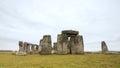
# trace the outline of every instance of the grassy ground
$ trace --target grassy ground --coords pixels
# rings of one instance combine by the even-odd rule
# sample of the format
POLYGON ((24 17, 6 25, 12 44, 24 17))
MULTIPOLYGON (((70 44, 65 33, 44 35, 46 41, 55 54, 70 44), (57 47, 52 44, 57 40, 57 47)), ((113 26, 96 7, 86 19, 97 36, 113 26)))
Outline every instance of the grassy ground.
POLYGON ((115 55, 113 54, 106 55, 104 54, 92 54, 76 55, 41 55, 37 54, 35 55, 19 56, 12 55, 11 53, 0 53, 0 68, 120 68, 120 54, 115 55))

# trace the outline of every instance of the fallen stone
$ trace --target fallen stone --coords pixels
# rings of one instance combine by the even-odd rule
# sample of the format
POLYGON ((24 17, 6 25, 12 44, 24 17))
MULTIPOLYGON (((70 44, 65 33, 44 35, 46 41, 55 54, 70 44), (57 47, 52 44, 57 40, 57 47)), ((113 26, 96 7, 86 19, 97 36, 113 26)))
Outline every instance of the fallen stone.
POLYGON ((24 52, 17 52, 16 55, 19 56, 26 56, 26 53, 24 52))

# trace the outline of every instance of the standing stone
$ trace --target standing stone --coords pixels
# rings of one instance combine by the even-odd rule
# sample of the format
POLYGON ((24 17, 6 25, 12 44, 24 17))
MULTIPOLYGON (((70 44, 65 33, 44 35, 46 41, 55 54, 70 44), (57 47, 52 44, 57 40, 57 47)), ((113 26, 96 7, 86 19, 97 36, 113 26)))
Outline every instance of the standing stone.
POLYGON ((57 43, 55 41, 53 48, 55 50, 57 50, 57 43))
POLYGON ((62 35, 60 34, 58 34, 57 39, 57 54, 62 54, 62 49, 63 51, 62 47, 63 49, 62 44, 62 35))
POLYGON ((40 43, 41 49, 40 54, 51 54, 52 48, 51 40, 51 36, 49 35, 44 35, 42 40, 41 41, 41 45, 40 43))
POLYGON ((62 34, 63 40, 62 41, 62 45, 63 49, 62 47, 63 51, 62 49, 62 54, 68 54, 68 44, 69 44, 67 35, 66 34, 62 34))
POLYGON ((104 53, 108 52, 108 48, 105 42, 106 41, 102 41, 101 43, 102 53, 104 53))
POLYGON ((31 54, 34 54, 35 52, 35 48, 34 44, 31 44, 31 54))
POLYGON ((68 52, 68 39, 66 34, 59 34, 57 40, 57 54, 67 54, 68 52))
POLYGON ((19 52, 23 52, 23 48, 24 46, 23 41, 19 41, 19 52))
POLYGON ((36 51, 38 51, 39 47, 38 45, 34 45, 36 46, 35 49, 36 47, 36 51))
POLYGON ((35 48, 35 54, 38 54, 39 52, 39 46, 36 44, 34 44, 35 48))
POLYGON ((40 53, 42 49, 41 44, 42 46, 42 38, 39 43, 39 50, 38 48, 39 53, 40 53))
POLYGON ((75 38, 76 51, 76 54, 83 54, 84 52, 84 48, 83 37, 81 35, 77 35, 75 38))
POLYGON ((75 41, 75 37, 73 36, 71 37, 70 38, 68 47, 69 49, 69 54, 75 54, 76 52, 76 48, 75 41))
POLYGON ((56 54, 57 52, 57 43, 56 42, 52 44, 55 45, 53 47, 52 54, 56 54))
POLYGON ((21 41, 19 41, 18 45, 19 43, 19 50, 16 54, 16 55, 21 56, 25 56, 26 54, 26 52, 24 52, 24 43, 21 41))
POLYGON ((24 42, 24 49, 26 50, 24 50, 28 55, 30 52, 30 43, 26 42, 24 42))
POLYGON ((39 48, 37 44, 31 44, 31 54, 38 54, 39 52, 39 48))

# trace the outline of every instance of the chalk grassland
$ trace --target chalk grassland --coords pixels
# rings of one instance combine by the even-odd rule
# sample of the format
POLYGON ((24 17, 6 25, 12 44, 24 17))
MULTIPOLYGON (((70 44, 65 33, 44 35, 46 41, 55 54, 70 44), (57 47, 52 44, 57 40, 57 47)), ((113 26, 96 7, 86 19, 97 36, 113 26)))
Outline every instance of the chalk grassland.
POLYGON ((0 68, 120 68, 120 54, 107 54, 109 55, 103 54, 92 54, 76 55, 41 55, 37 54, 33 55, 21 56, 17 56, 13 55, 10 53, 0 53, 0 68))

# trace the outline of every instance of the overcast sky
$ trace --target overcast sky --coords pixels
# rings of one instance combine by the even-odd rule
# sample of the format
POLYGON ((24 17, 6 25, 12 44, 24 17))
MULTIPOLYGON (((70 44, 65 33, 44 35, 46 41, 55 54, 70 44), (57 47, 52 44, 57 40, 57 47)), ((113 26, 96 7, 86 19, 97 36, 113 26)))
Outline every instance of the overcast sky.
POLYGON ((86 51, 100 51, 101 49, 101 41, 105 40, 107 44, 110 51, 111 50, 120 51, 120 0, 0 0, 0 50, 10 49, 13 50, 18 50, 18 41, 20 40, 29 42, 37 44, 39 44, 39 40, 41 39, 43 35, 48 34, 46 35, 50 34, 52 37, 52 42, 56 42, 57 38, 57 34, 60 34, 62 30, 75 30, 79 31, 80 35, 83 35, 84 39, 85 52, 86 51))

